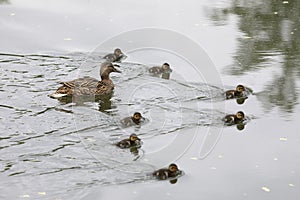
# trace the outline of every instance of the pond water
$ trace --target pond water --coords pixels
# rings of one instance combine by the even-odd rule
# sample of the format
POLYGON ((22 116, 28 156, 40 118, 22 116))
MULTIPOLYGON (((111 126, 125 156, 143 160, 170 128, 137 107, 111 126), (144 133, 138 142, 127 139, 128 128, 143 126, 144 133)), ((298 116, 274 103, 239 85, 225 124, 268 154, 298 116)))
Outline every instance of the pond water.
POLYGON ((280 199, 284 198, 295 199, 300 196, 300 180, 299 122, 300 29, 300 1, 258 1, 252 2, 240 0, 179 2, 173 1, 113 1, 74 1, 0 0, 0 80, 0 192, 0 199, 125 199, 280 199), (129 57, 120 64, 121 74, 110 74, 116 89, 111 99, 95 102, 65 102, 47 97, 59 87, 58 82, 85 76, 99 77, 99 67, 105 54, 113 51, 114 47, 120 47, 129 57), (165 167, 174 161, 184 173, 174 182, 154 180, 149 174, 157 168, 165 167), (234 100, 224 100, 222 94, 224 90, 235 88, 237 84, 243 84, 253 91, 243 103, 239 104, 234 100), (128 136, 135 132, 143 141, 142 147, 136 151, 118 148, 112 144, 128 136), (222 119, 226 114, 235 113, 240 110, 244 111, 247 117, 244 129, 240 130, 235 126, 224 126, 222 119), (132 115, 137 110, 147 119, 141 126, 122 128, 119 122, 122 118, 132 115), (153 77, 148 72, 148 67, 168 62, 173 70, 169 78, 153 77), (140 42, 144 40, 154 48, 140 48, 140 42), (140 29, 146 37, 135 38, 140 29), (199 66, 192 61, 193 57, 201 61, 199 66), (169 44, 173 49, 162 46, 169 44))

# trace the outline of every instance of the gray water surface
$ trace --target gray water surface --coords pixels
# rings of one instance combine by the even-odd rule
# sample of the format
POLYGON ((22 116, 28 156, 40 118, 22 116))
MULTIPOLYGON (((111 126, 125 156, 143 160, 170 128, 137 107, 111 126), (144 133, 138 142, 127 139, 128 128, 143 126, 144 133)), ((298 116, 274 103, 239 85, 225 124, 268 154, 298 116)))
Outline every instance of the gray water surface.
POLYGON ((0 111, 0 199, 225 199, 297 199, 300 195, 299 162, 300 158, 299 109, 300 18, 299 13, 300 5, 298 1, 195 1, 188 2, 164 1, 127 1, 55 1, 8 1, 0 1, 0 111), (94 51, 100 43, 123 32, 146 27, 153 27, 171 30, 187 36, 201 46, 213 62, 223 81, 223 86, 212 85, 188 70, 207 66, 193 66, 180 56, 158 50, 143 50, 136 52, 128 52, 128 57, 121 65, 122 74, 110 74, 116 86, 112 98, 106 101, 94 102, 63 102, 47 97, 59 87, 58 82, 85 76, 99 77, 99 68, 103 55, 112 51, 114 46, 102 52, 94 51), (166 166, 175 161, 185 174, 173 185, 167 181, 156 181, 149 174, 155 169, 166 166), (233 100, 223 100, 222 91, 232 89, 240 83, 254 90, 242 105, 233 100), (238 130, 236 126, 224 126, 221 119, 226 114, 236 112, 243 109, 247 116, 247 122, 243 130, 238 130), (117 148, 114 143, 128 136, 136 132, 143 141, 142 147, 136 152, 117 148), (140 111, 147 120, 139 127, 122 128, 118 121, 136 111, 140 111), (168 61, 173 69, 169 80, 151 76, 147 71, 149 67, 161 64, 168 61))

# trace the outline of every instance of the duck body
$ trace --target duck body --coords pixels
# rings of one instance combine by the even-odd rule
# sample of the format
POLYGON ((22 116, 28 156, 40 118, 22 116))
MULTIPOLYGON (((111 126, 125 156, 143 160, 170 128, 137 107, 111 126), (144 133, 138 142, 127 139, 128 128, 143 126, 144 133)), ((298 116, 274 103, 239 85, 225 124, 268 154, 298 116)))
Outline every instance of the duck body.
POLYGON ((229 90, 225 92, 225 95, 226 99, 230 99, 237 98, 245 97, 244 91, 245 93, 245 87, 242 85, 238 85, 235 90, 229 90))
POLYGON ((108 54, 103 57, 105 59, 110 62, 119 62, 127 57, 119 48, 118 48, 114 50, 114 53, 108 54))
POLYGON ((67 97, 71 97, 76 96, 76 97, 83 96, 100 96, 107 95, 112 93, 114 88, 114 85, 112 81, 109 77, 110 72, 116 72, 120 73, 112 64, 108 62, 104 62, 101 66, 100 73, 101 79, 100 81, 94 78, 90 77, 85 77, 66 82, 60 82, 61 86, 57 89, 55 93, 51 94, 50 97, 55 98, 67 97))
POLYGON ((154 177, 160 180, 166 180, 166 179, 175 177, 180 174, 180 170, 178 168, 176 164, 170 164, 168 168, 164 168, 154 171, 152 174, 154 177))
POLYGON ((130 134, 130 137, 126 139, 124 139, 118 142, 116 145, 117 146, 121 148, 127 148, 136 147, 140 147, 141 145, 141 139, 137 137, 137 135, 136 134, 132 134, 131 136, 130 134))
POLYGON ((244 113, 242 111, 238 111, 240 112, 237 112, 237 114, 234 114, 226 115, 223 120, 226 124, 238 124, 244 121, 244 117, 245 117, 244 113))
POLYGON ((67 82, 61 82, 59 83, 63 85, 59 87, 55 93, 50 96, 54 98, 59 97, 57 98, 62 97, 67 96, 65 97, 80 96, 100 95, 104 95, 109 94, 113 91, 114 87, 113 85, 103 82, 91 77, 85 77, 77 79, 67 82))

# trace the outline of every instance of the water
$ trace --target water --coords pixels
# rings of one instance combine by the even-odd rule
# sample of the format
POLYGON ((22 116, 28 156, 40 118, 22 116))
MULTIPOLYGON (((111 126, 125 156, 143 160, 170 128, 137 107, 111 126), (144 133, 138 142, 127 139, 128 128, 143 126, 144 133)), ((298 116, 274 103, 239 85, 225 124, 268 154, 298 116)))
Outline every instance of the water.
MULTIPOLYGON (((294 199, 299 196, 299 139, 297 118, 299 114, 299 28, 299 1, 248 2, 228 1, 209 1, 180 3, 172 1, 172 10, 169 6, 171 2, 129 2, 125 4, 121 2, 63 1, 44 2, 36 1, 0 1, 1 42, 0 53, 1 80, 0 87, 0 178, 0 199, 112 199, 116 198, 133 199, 225 199, 294 199), (114 47, 90 54, 102 41, 124 31, 141 28, 147 26, 162 27, 180 32, 202 45, 220 73, 224 86, 204 83, 206 79, 189 70, 195 69, 189 62, 176 54, 156 49, 147 49, 128 52, 128 58, 121 65, 122 74, 111 74, 116 87, 113 96, 109 101, 65 103, 48 97, 59 86, 58 82, 88 75, 99 79, 99 65, 102 56, 111 51, 114 47), (175 161, 185 174, 174 183, 153 180, 149 175, 153 170, 167 165, 175 161), (243 104, 237 104, 235 100, 223 101, 222 92, 226 89, 231 89, 241 83, 254 91, 243 104), (143 140, 143 147, 136 152, 116 148, 113 144, 134 132, 143 140), (221 119, 225 114, 234 113, 242 109, 247 116, 247 122, 242 132, 235 126, 223 126, 221 119), (141 127, 120 128, 119 120, 136 112, 140 111, 147 120, 141 127), (159 65, 168 61, 173 71, 169 80, 151 76, 146 72, 150 66, 159 65), (144 20, 136 18, 141 11, 144 20), (159 13, 155 18, 151 9, 159 13)), ((199 69, 210 67, 206 64, 199 69)))

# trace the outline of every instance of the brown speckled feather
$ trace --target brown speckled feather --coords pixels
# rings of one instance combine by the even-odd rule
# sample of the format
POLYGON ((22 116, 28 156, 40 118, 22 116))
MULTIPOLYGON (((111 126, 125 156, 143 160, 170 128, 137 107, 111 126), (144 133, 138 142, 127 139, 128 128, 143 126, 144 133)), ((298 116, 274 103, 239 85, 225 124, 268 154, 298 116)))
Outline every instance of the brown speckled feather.
POLYGON ((92 95, 90 94, 98 95, 102 95, 109 94, 113 91, 114 87, 114 86, 110 80, 104 81, 99 81, 96 79, 89 77, 85 77, 66 82, 61 82, 62 86, 57 89, 56 93, 71 95, 92 95))

